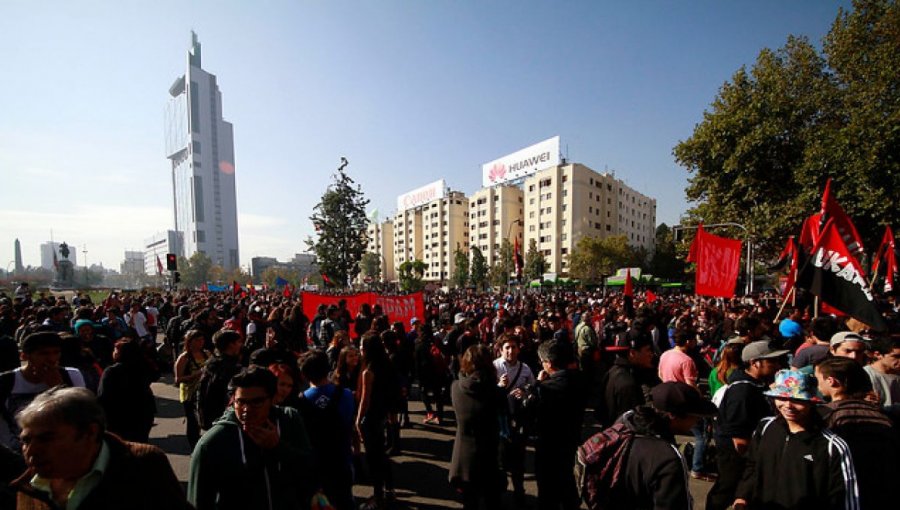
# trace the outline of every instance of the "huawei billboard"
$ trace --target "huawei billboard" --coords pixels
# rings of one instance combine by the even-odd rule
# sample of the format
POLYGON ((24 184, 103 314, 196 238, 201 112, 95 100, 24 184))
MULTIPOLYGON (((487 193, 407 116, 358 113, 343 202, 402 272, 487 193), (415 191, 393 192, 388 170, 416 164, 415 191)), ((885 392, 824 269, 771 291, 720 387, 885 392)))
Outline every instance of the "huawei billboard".
POLYGON ((483 165, 483 187, 489 187, 523 178, 533 174, 542 169, 558 165, 560 161, 559 136, 551 138, 528 147, 483 165))

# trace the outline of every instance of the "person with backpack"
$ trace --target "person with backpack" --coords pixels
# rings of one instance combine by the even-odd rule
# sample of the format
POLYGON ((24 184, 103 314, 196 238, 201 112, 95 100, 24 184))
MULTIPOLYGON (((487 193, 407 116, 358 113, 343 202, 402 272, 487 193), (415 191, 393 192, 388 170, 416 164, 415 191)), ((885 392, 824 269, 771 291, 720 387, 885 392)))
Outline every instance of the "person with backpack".
POLYGON ((77 368, 59 366, 62 342, 60 335, 52 331, 38 331, 25 337, 21 347, 22 367, 0 374, 0 441, 15 451, 20 451, 19 429, 15 419, 16 414, 44 391, 57 386, 78 387, 85 387, 83 376, 77 368))
POLYGON ((704 417, 715 415, 717 408, 694 388, 682 382, 665 382, 651 389, 651 404, 640 406, 623 414, 613 426, 591 437, 578 449, 576 469, 579 473, 579 490, 589 510, 627 509, 684 510, 693 507, 684 459, 678 451, 675 436, 687 434, 704 417))
POLYGON ((516 505, 522 507, 525 499, 524 478, 526 446, 526 434, 525 429, 527 418, 520 410, 518 403, 523 394, 529 390, 536 381, 530 368, 518 359, 520 348, 520 339, 514 335, 503 333, 498 337, 497 346, 502 355, 493 361, 497 376, 497 385, 502 388, 507 401, 509 420, 509 433, 500 444, 500 451, 504 469, 510 473, 516 505))
POLYGON ((198 420, 202 429, 207 430, 211 429, 214 423, 223 413, 228 405, 228 384, 232 377, 241 371, 242 367, 240 358, 243 346, 243 341, 240 334, 235 331, 222 329, 213 335, 213 343, 216 348, 216 352, 203 367, 197 389, 197 404, 198 420))
POLYGON ((317 486, 327 497, 336 510, 355 510, 352 489, 353 476, 352 469, 352 439, 354 415, 356 406, 353 396, 349 389, 339 387, 328 381, 329 366, 327 357, 322 351, 312 350, 301 356, 299 363, 300 371, 311 386, 301 394, 299 408, 309 435, 315 458, 317 486))
POLYGON ((114 363, 104 371, 99 384, 97 399, 104 411, 107 421, 107 429, 127 441, 145 443, 149 442, 149 433, 153 425, 156 411, 156 403, 150 385, 159 378, 159 374, 146 359, 137 340, 123 339, 116 342, 113 354, 114 363))
POLYGON ((173 354, 183 350, 181 345, 185 334, 188 330, 187 326, 191 323, 190 314, 190 307, 187 305, 181 305, 178 310, 178 314, 170 319, 166 324, 165 337, 165 343, 171 347, 173 354))

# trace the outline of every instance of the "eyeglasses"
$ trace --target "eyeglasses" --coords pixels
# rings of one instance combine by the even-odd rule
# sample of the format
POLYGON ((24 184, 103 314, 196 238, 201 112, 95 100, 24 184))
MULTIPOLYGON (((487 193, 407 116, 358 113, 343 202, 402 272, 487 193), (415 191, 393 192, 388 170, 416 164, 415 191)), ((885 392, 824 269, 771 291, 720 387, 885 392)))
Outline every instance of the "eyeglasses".
POLYGON ((269 397, 264 396, 248 399, 235 399, 233 404, 237 407, 252 408, 258 408, 264 405, 269 398, 269 397))

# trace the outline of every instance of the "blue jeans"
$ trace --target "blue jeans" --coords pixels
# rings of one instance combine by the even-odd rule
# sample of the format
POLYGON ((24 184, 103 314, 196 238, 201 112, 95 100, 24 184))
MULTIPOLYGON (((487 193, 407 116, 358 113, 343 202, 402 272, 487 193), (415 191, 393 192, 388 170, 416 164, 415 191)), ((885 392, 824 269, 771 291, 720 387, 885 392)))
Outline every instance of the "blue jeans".
POLYGON ((694 445, 693 456, 691 460, 691 471, 696 472, 706 472, 706 467, 704 461, 705 452, 708 441, 707 432, 707 419, 704 418, 697 422, 697 423, 691 430, 694 437, 694 445))

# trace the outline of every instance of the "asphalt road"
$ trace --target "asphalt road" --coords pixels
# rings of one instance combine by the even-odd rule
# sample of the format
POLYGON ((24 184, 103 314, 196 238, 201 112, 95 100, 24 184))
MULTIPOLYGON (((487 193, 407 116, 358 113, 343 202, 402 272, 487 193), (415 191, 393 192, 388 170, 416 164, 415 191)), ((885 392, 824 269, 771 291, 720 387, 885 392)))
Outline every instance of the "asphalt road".
MULTIPOLYGON (((447 409, 444 426, 423 425, 424 409, 420 401, 410 401, 410 408, 414 426, 401 432, 402 452, 393 458, 395 486, 398 500, 394 508, 431 510, 462 508, 459 498, 448 484, 447 475, 455 432, 452 409, 447 409)), ((186 485, 189 469, 190 453, 184 433, 183 411, 178 399, 178 390, 172 383, 172 375, 167 375, 159 382, 153 384, 153 390, 157 398, 157 420, 151 434, 151 442, 165 451, 179 480, 186 485)), ((691 480, 691 491, 695 500, 694 508, 703 510, 705 497, 712 484, 691 480)), ((526 491, 528 508, 536 508, 536 484, 532 475, 526 475, 526 491)), ((360 501, 371 496, 371 487, 364 484, 354 486, 354 494, 360 501)), ((529 449, 526 472, 533 472, 533 451, 529 449)), ((514 508, 511 491, 505 495, 504 508, 514 508)), ((592 432, 586 427, 586 436, 592 432)))

